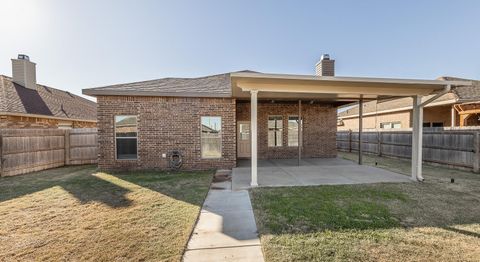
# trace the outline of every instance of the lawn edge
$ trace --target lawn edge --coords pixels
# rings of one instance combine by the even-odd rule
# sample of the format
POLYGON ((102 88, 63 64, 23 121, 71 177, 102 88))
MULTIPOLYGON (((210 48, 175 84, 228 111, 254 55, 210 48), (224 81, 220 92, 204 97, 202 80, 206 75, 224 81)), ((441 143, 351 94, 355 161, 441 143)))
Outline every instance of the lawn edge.
POLYGON ((206 198, 208 195, 212 185, 214 178, 214 172, 216 171, 212 171, 211 176, 211 177, 207 192, 206 193, 203 198, 202 204, 198 212, 194 223, 189 234, 188 239, 183 248, 183 250, 181 256, 181 261, 184 261, 184 257, 186 252, 187 252, 188 244, 193 235, 194 230, 196 227, 198 223, 206 198))

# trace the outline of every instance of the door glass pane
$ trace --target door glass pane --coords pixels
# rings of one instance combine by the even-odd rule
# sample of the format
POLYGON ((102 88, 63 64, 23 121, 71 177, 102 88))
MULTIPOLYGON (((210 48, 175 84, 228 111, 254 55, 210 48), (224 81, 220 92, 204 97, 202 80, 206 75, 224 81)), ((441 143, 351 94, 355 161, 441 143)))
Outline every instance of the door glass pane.
POLYGON ((249 140, 250 138, 250 124, 241 124, 239 125, 240 131, 240 140, 249 140))

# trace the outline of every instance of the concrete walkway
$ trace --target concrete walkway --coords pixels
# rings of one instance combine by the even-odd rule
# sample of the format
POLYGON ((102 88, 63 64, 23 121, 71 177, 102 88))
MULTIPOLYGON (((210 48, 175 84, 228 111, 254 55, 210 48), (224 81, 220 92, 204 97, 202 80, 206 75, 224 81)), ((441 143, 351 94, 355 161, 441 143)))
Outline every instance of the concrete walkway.
POLYGON ((264 261, 260 241, 258 237, 256 225, 248 191, 244 190, 236 191, 231 191, 231 181, 223 181, 225 182, 212 183, 211 187, 201 211, 197 224, 189 241, 186 252, 184 256, 184 261, 264 261))

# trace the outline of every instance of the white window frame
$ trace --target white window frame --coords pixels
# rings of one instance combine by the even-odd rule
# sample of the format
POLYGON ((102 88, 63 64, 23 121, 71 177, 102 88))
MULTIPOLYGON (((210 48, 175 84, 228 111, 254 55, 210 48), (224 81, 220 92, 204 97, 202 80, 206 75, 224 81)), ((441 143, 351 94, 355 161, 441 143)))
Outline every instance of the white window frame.
MULTIPOLYGON (((138 116, 136 115, 115 115, 113 116, 114 128, 114 138, 115 156, 115 160, 118 161, 136 161, 139 159, 139 155, 138 150, 139 152, 138 139, 138 132, 139 134, 138 125, 138 116), (135 136, 136 142, 136 147, 137 151, 136 156, 135 158, 126 158, 119 159, 118 156, 117 148, 116 121, 116 117, 120 117, 118 116, 129 117, 135 117, 136 119, 136 130, 137 128, 136 134, 136 138, 135 136)), ((132 137, 118 137, 118 139, 132 139, 132 137)))
POLYGON ((223 155, 223 123, 222 116, 214 115, 206 115, 204 116, 200 116, 200 154, 201 159, 222 159, 223 155), (202 141, 203 143, 202 134, 203 134, 202 129, 202 118, 204 118, 205 117, 216 117, 220 118, 220 156, 216 157, 204 157, 203 154, 203 148, 202 141))
POLYGON ((380 123, 380 128, 383 129, 397 129, 401 128, 401 121, 392 121, 388 122, 384 122, 380 123), (400 127, 396 128, 393 126, 396 124, 400 124, 400 127), (385 127, 386 125, 390 127, 386 128, 385 127))

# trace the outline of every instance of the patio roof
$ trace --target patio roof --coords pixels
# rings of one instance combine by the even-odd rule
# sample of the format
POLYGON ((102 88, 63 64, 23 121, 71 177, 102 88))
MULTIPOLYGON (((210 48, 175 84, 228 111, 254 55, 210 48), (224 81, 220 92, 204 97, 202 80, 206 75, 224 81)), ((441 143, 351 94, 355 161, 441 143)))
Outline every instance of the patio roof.
POLYGON ((311 99, 329 101, 357 101, 362 97, 366 100, 381 99, 391 97, 403 97, 407 96, 435 94, 444 90, 447 85, 454 86, 463 86, 472 84, 468 81, 425 80, 411 79, 374 78, 302 75, 276 74, 269 74, 249 72, 240 72, 236 73, 231 73, 232 95, 239 99, 250 99, 250 90, 258 90, 258 99, 279 99, 286 100, 311 99))
MULTIPOLYGON (((258 181, 257 122, 258 103, 259 99, 269 99, 294 100, 298 101, 298 115, 301 119, 302 105, 303 100, 317 100, 329 102, 336 102, 359 101, 359 157, 358 163, 362 165, 362 126, 363 100, 382 99, 392 97, 413 97, 413 104, 412 159, 412 180, 423 181, 422 170, 422 140, 423 108, 434 100, 450 91, 452 87, 461 86, 468 86, 472 84, 470 81, 428 80, 348 77, 301 75, 268 74, 249 72, 231 73, 232 96, 240 100, 250 100, 251 162, 251 186, 259 186, 258 181), (422 101, 422 96, 434 95, 424 101, 422 101)), ((303 130, 300 126, 299 131, 298 164, 300 167, 301 159, 303 130)))

